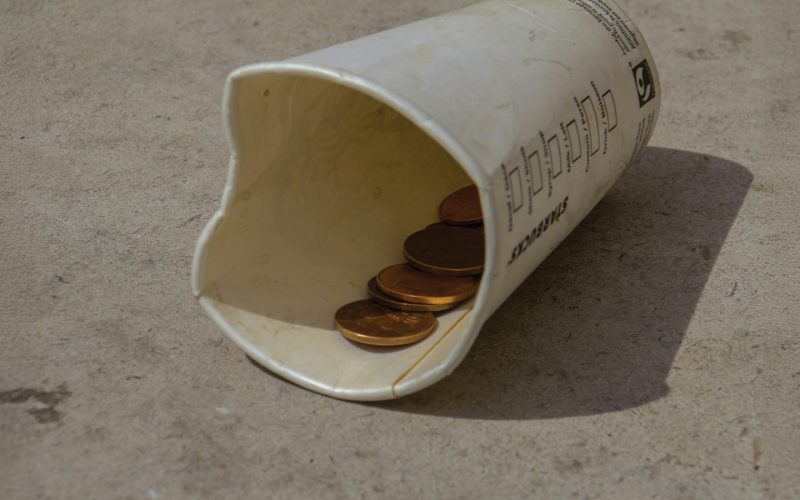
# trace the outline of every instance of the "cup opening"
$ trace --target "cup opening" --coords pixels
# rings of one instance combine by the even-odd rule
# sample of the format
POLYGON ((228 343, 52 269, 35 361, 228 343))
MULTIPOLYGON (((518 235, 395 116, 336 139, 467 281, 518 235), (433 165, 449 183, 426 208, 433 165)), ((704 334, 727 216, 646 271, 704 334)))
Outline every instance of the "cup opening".
POLYGON ((421 343, 399 348, 364 348, 341 337, 335 328, 334 311, 348 302, 367 298, 366 283, 384 267, 404 261, 402 244, 409 235, 438 220, 438 205, 449 194, 473 181, 443 147, 391 106, 355 89, 330 80, 289 72, 261 72, 233 78, 229 84, 227 108, 234 163, 223 203, 225 212, 212 226, 198 260, 201 302, 225 331, 258 362, 300 384, 331 394, 367 395, 366 399, 390 398, 392 387, 410 373, 446 336, 466 327, 470 303, 440 315, 436 332, 421 343))

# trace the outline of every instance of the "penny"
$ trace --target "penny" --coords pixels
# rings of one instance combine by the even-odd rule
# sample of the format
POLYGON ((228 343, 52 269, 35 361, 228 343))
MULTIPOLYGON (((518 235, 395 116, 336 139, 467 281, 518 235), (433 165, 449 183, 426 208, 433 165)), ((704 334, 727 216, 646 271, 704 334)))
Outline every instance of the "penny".
POLYGON ((422 304, 404 301, 385 294, 378 285, 376 278, 372 278, 368 284, 368 293, 370 298, 382 306, 397 310, 415 312, 438 312, 447 310, 455 307, 460 304, 460 301, 448 304, 422 304))
MULTIPOLYGON (((479 224, 475 224, 467 226, 459 226, 468 229, 482 232, 484 231, 484 227, 482 223, 477 223, 479 224)), ((448 227, 452 225, 442 222, 434 222, 436 223, 429 224, 426 228, 443 227, 448 227)))
POLYGON ((404 245, 404 255, 413 266, 430 273, 449 276, 466 276, 480 274, 483 270, 485 257, 484 252, 484 233, 462 227, 448 226, 427 228, 417 232, 408 237, 404 245))
POLYGON ((480 223, 482 220, 482 214, 479 194, 476 185, 470 185, 459 190, 449 195, 441 204, 439 208, 440 218, 445 222, 452 225, 468 225, 480 223))
POLYGON ((381 271, 376 278, 376 282, 380 290, 390 296, 407 302, 438 305, 455 303, 466 300, 477 292, 479 282, 475 278, 467 276, 446 276, 431 274, 417 269, 409 264, 405 263, 391 266, 381 271))
POLYGON ((398 311, 387 308, 370 300, 362 300, 342 306, 335 314, 335 320, 337 328, 344 337, 359 343, 377 346, 401 346, 421 341, 433 332, 437 324, 436 318, 429 312, 414 312, 398 311))

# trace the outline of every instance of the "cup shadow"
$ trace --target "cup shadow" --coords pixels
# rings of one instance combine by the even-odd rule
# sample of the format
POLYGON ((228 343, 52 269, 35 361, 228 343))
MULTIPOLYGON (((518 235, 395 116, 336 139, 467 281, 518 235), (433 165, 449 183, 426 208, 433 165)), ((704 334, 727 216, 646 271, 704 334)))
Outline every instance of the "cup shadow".
POLYGON ((725 238, 743 202, 754 176, 745 167, 724 159, 694 152, 648 147, 639 162, 629 167, 615 186, 582 223, 486 323, 466 359, 450 377, 424 391, 377 406, 390 410, 473 419, 536 419, 598 414, 639 406, 665 396, 669 391, 666 381, 675 356, 725 238))

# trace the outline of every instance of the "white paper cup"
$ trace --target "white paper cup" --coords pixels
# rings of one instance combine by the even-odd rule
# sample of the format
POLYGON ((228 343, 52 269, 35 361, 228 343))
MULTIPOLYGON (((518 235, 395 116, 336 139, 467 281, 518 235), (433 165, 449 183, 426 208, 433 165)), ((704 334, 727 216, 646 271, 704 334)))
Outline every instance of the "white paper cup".
POLYGON ((193 265, 192 289, 209 315, 249 356, 273 372, 309 389, 341 399, 386 400, 421 390, 450 374, 464 357, 486 319, 590 211, 647 143, 657 118, 661 92, 652 57, 639 31, 622 11, 608 0, 492 0, 286 61, 245 66, 232 73, 225 89, 224 112, 232 155, 221 207, 199 237, 193 265), (486 265, 478 296, 467 304, 440 316, 437 331, 421 343, 401 348, 368 348, 349 342, 335 330, 334 313, 343 304, 365 298, 367 281, 384 267, 403 261, 402 247, 405 237, 437 220, 437 206, 446 195, 472 181, 478 186, 485 221, 486 265))

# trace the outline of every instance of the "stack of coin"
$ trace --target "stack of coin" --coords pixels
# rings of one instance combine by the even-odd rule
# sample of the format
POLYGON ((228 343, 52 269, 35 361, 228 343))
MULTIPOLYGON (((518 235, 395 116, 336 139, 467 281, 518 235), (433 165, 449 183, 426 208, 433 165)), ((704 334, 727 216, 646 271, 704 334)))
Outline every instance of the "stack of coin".
POLYGON ((408 237, 404 245, 404 255, 408 262, 391 266, 379 272, 367 285, 369 300, 362 300, 345 305, 336 312, 335 319, 337 328, 344 337, 359 343, 380 346, 401 346, 421 341, 433 332, 438 324, 434 313, 454 308, 474 295, 477 291, 484 264, 484 235, 478 190, 473 184, 452 193, 439 206, 440 221, 432 224, 408 237))

